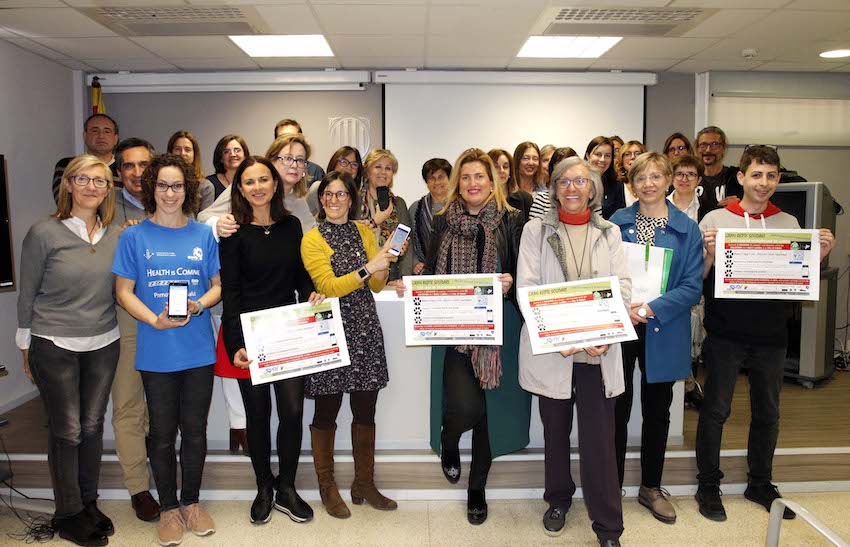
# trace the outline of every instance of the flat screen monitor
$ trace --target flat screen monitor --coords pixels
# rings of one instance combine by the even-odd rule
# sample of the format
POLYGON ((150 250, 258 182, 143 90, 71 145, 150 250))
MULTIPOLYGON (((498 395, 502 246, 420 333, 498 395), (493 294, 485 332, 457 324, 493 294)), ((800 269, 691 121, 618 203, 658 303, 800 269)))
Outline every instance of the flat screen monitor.
POLYGON ((6 290, 14 288, 14 269, 12 257, 11 230, 11 226, 9 214, 7 184, 4 155, 0 155, 0 290, 6 290))

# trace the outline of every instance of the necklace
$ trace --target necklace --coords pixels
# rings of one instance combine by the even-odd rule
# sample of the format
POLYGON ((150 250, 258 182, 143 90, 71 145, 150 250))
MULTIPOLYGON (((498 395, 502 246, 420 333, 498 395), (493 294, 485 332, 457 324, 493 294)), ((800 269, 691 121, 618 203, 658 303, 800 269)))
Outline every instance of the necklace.
POLYGON ((90 244, 90 248, 89 252, 94 255, 96 252, 95 244, 93 242, 93 234, 97 231, 98 227, 98 222, 96 221, 94 225, 90 231, 87 227, 87 231, 88 239, 90 244))
POLYGON ((589 233, 589 227, 585 224, 585 235, 584 242, 582 247, 581 262, 577 260, 573 245, 568 230, 565 225, 564 230, 567 236, 572 256, 577 269, 579 279, 582 279, 582 269, 585 257, 587 241, 589 233))
POLYGON ((274 225, 274 224, 273 220, 269 225, 264 225, 256 221, 255 220, 255 225, 256 225, 261 228, 266 236, 270 235, 272 226, 274 225))

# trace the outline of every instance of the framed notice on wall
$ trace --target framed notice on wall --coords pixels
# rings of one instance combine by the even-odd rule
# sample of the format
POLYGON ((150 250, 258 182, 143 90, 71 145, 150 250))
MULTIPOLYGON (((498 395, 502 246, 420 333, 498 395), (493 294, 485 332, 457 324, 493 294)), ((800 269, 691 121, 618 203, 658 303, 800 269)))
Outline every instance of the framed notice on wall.
POLYGON ((9 215, 8 194, 6 171, 5 157, 0 154, 0 291, 14 290, 14 267, 12 257, 11 224, 9 215))

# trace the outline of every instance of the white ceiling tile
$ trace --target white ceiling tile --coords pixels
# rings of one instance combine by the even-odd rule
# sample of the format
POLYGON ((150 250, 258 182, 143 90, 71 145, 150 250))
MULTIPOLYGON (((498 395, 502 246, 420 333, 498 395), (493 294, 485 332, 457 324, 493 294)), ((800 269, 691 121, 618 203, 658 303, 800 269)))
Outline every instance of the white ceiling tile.
POLYGON ((554 6, 583 7, 587 6, 598 7, 621 7, 625 6, 630 7, 662 7, 668 4, 671 0, 562 0, 560 1, 550 1, 549 4, 554 6))
POLYGON ((831 71, 833 72, 850 72, 850 63, 837 67, 836 68, 831 71))
POLYGON ((499 40, 488 40, 464 34, 455 34, 451 35, 429 35, 427 39, 426 56, 445 57, 457 56, 468 57, 496 57, 505 56, 514 57, 520 50, 527 36, 523 35, 500 35, 499 40))
POLYGON ((491 57, 465 57, 452 56, 442 57, 428 56, 425 63, 425 67, 429 69, 454 69, 458 68, 469 69, 489 70, 496 69, 505 69, 513 59, 513 56, 491 57))
POLYGON ((71 59, 64 59, 60 60, 56 60, 56 62, 61 64, 68 68, 74 70, 78 70, 86 72, 94 72, 97 70, 95 68, 80 61, 75 60, 71 59))
POLYGON ((250 59, 263 69, 291 69, 289 68, 308 69, 342 68, 337 59, 330 57, 326 58, 308 57, 291 57, 287 58, 252 58, 250 59))
MULTIPOLYGON (((488 9, 492 7, 505 6, 505 5, 518 6, 517 0, 430 0, 431 6, 451 5, 453 6, 458 5, 482 7, 488 9)), ((550 0, 524 0, 520 7, 523 9, 531 8, 536 9, 545 5, 550 0)), ((575 4, 577 0, 570 0, 569 4, 575 4)))
POLYGON ((687 32, 682 35, 685 37, 725 37, 735 33, 749 25, 767 16, 771 11, 764 9, 728 10, 724 9, 719 11, 687 32))
POLYGON ((757 60, 764 62, 774 59, 782 46, 782 39, 769 39, 729 38, 720 41, 694 55, 693 58, 703 60, 715 60, 719 59, 734 60, 739 60, 743 61, 742 50, 752 48, 756 49, 758 53, 757 60))
POLYGON ((319 25, 309 7, 304 5, 270 6, 260 5, 255 7, 258 13, 267 24, 271 34, 323 34, 323 30, 319 25))
POLYGON ((603 57, 597 60, 590 66, 591 70, 614 70, 631 71, 635 70, 640 71, 664 71, 680 62, 681 59, 629 59, 625 60, 621 59, 608 59, 603 57))
POLYGON ((850 10, 850 3, 846 0, 795 0, 785 8, 792 9, 815 10, 850 10))
POLYGON ((521 34, 527 36, 539 15, 537 10, 530 9, 524 4, 517 3, 509 5, 501 5, 491 6, 484 9, 480 6, 432 6, 429 11, 428 20, 428 32, 433 34, 448 35, 471 35, 486 36, 490 38, 489 43, 496 43, 501 40, 503 36, 521 34))
POLYGON ((337 59, 344 69, 393 69, 424 68, 424 60, 422 56, 342 56, 337 59))
POLYGON ((80 60, 89 59, 121 59, 125 58, 142 59, 156 59, 154 55, 138 45, 125 38, 114 37, 103 37, 99 38, 40 38, 36 41, 48 47, 80 60))
POLYGON ((377 34, 394 35, 424 34, 425 30, 426 12, 425 6, 392 5, 380 6, 366 5, 332 4, 330 5, 314 5, 313 7, 321 27, 327 35, 339 34, 352 35, 373 35, 377 34))
POLYGON ((164 58, 174 57, 187 59, 192 58, 215 58, 246 57, 245 53, 228 38, 224 36, 197 36, 195 37, 132 37, 131 40, 154 54, 164 58))
POLYGON ((603 58, 622 59, 668 59, 672 57, 682 59, 689 57, 717 42, 715 38, 661 38, 625 37, 609 50, 603 54, 603 58))
POLYGON ((753 70, 760 71, 772 71, 795 72, 826 72, 841 66, 841 63, 828 63, 815 61, 807 62, 790 62, 772 61, 763 64, 753 70))
POLYGON ((310 3, 314 5, 336 5, 343 6, 350 5, 359 7, 364 5, 375 6, 379 5, 381 6, 392 5, 396 6, 401 5, 411 5, 424 6, 427 2, 427 0, 310 0, 310 3))
POLYGON ((0 26, 25 37, 82 37, 115 36, 113 32, 74 9, 68 8, 31 8, 26 9, 0 9, 0 26))
POLYGON ((789 0, 747 0, 746 5, 742 6, 741 0, 674 0, 670 7, 680 8, 685 7, 716 8, 739 8, 743 7, 752 8, 779 8, 788 3, 789 0))
POLYGON ((202 59, 196 58, 175 58, 171 57, 165 58, 168 62, 183 70, 202 70, 215 71, 230 70, 257 69, 260 67, 247 56, 242 58, 206 58, 202 59))
POLYGON ((839 49, 850 49, 850 40, 844 41, 828 41, 812 42, 801 44, 786 48, 778 48, 776 61, 793 61, 797 62, 801 61, 808 62, 816 60, 828 63, 846 63, 846 59, 824 59, 819 57, 821 52, 839 49))
POLYGON ((708 59, 688 59, 673 66, 668 70, 672 72, 695 73, 710 71, 748 71, 760 66, 764 62, 756 61, 750 61, 731 59, 720 60, 708 59))
POLYGON ((793 10, 777 10, 766 17, 744 28, 736 33, 735 37, 741 38, 779 40, 787 44, 804 43, 810 40, 824 40, 829 39, 836 35, 850 30, 850 11, 840 12, 807 11, 793 10))
POLYGON ((70 57, 63 53, 56 51, 34 41, 26 38, 9 38, 7 41, 46 58, 55 60, 60 59, 67 59, 70 57))
POLYGON ((55 7, 63 8, 67 7, 66 3, 59 0, 2 0, 0 3, 0 8, 4 9, 17 8, 39 8, 46 7, 57 8, 55 7))
POLYGON ((410 57, 424 55, 425 37, 420 35, 408 36, 373 36, 331 35, 327 39, 335 55, 342 56, 362 57, 366 56, 373 57, 381 57, 391 52, 393 56, 410 57))
POLYGON ((83 62, 93 67, 100 72, 119 72, 123 71, 138 72, 172 72, 180 70, 176 66, 161 59, 134 59, 130 58, 114 59, 84 59, 83 62))
POLYGON ((596 59, 548 59, 526 58, 514 58, 508 66, 509 69, 588 69, 596 59))
POLYGON ((138 7, 142 6, 146 7, 157 6, 186 6, 185 0, 146 0, 144 3, 137 0, 65 0, 66 4, 73 7, 80 8, 103 7, 101 6, 112 7, 138 7))
POLYGON ((205 6, 214 5, 255 5, 259 4, 266 5, 285 5, 298 4, 305 5, 308 0, 185 0, 187 4, 205 6))

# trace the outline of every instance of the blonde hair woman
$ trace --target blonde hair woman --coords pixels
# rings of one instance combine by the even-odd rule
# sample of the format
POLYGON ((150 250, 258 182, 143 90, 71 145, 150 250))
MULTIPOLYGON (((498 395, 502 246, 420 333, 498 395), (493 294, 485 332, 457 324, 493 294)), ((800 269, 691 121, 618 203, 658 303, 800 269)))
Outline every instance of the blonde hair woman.
POLYGON ((302 232, 305 233, 315 226, 315 220, 309 208, 306 198, 311 181, 307 172, 308 161, 311 154, 311 148, 302 134, 284 134, 273 141, 266 152, 265 156, 275 167, 283 182, 283 190, 285 208, 301 222, 302 232))
MULTIPOLYGON (((376 237, 377 245, 381 248, 391 237, 399 223, 412 227, 412 223, 407 205, 402 198, 392 193, 393 179, 398 170, 398 161, 391 151, 384 149, 374 149, 368 153, 363 162, 363 180, 360 192, 360 221, 368 225, 376 237), (389 205, 383 210, 380 205, 378 188, 389 187, 389 205)), ((391 266, 388 285, 396 285, 404 275, 412 275, 412 252, 406 252, 391 266)))
POLYGON ((72 159, 64 172, 58 195, 58 207, 53 215, 34 224, 26 235, 22 246, 16 342, 23 355, 25 373, 37 385, 48 416, 48 463, 56 502, 53 527, 60 537, 79 544, 106 544, 108 535, 114 533, 114 525, 96 506, 102 450, 103 422, 119 355, 119 331, 116 317, 111 268, 121 228, 112 223, 114 200, 112 173, 105 163, 90 154, 72 159))
POLYGON ((489 155, 474 147, 461 154, 452 170, 446 207, 434 219, 433 233, 426 260, 424 274, 452 274, 499 273, 503 292, 508 299, 504 307, 504 337, 502 346, 457 346, 432 348, 431 393, 431 446, 441 457, 442 471, 450 483, 458 482, 462 473, 458 443, 463 432, 472 430, 472 460, 469 477, 467 511, 468 522, 477 526, 487 519, 485 488, 492 458, 524 448, 529 443, 530 395, 518 385, 517 351, 519 342, 520 317, 514 302, 513 282, 516 271, 520 238, 524 221, 522 213, 508 204, 504 186, 498 183, 495 166, 489 155))

